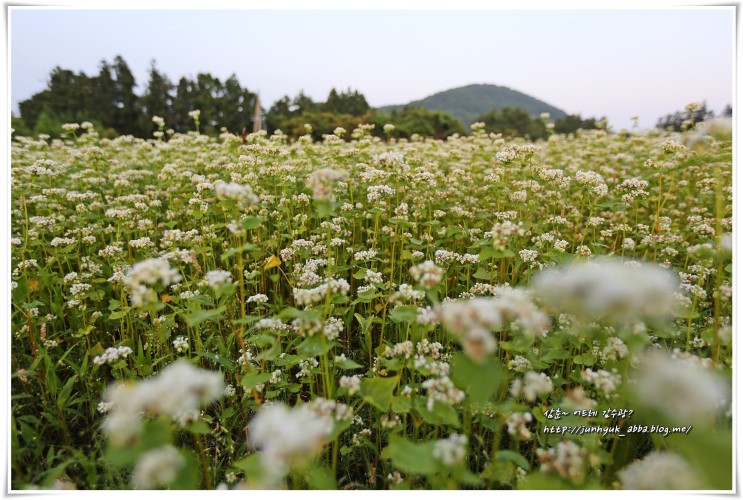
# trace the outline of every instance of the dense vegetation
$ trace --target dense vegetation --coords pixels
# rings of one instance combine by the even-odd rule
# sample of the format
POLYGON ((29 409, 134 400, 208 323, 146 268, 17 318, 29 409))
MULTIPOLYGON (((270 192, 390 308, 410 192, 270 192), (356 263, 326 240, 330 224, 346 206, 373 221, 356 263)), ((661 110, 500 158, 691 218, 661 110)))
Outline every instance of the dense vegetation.
MULTIPOLYGON (((603 129, 551 135, 546 141, 508 140, 477 125, 471 135, 454 135, 445 140, 394 138, 395 128, 381 126, 384 139, 370 135, 371 123, 316 139, 308 132, 292 142, 286 134, 162 133, 173 124, 154 116, 155 138, 101 137, 91 123, 63 125, 63 139, 16 136, 12 143, 12 247, 10 488, 257 488, 732 489, 732 471, 732 145, 729 133, 713 137, 658 131, 609 134, 603 129)), ((187 112, 195 129, 204 130, 204 112, 187 112)), ((349 93, 357 114, 368 112, 359 96, 349 93)))

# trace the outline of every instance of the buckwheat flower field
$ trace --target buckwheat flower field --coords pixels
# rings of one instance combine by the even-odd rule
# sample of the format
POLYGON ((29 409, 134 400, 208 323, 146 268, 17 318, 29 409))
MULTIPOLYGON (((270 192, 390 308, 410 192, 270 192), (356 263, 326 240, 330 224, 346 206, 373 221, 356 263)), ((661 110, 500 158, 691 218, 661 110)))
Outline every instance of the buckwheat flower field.
POLYGON ((485 133, 476 123, 473 135, 403 141, 373 137, 367 124, 314 141, 309 135, 292 142, 282 133, 241 136, 164 133, 149 141, 125 136, 107 140, 72 124, 65 140, 18 137, 12 143, 11 488, 63 489, 682 489, 731 490, 732 486, 732 146, 729 134, 582 131, 532 143, 485 133))

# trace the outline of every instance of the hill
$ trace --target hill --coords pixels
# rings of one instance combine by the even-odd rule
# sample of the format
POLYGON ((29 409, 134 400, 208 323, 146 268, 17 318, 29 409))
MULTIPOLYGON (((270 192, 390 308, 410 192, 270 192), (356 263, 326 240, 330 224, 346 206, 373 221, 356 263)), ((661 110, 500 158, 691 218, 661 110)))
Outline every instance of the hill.
POLYGON ((416 101, 400 105, 390 105, 377 108, 381 113, 389 113, 395 109, 401 109, 406 106, 419 106, 431 110, 438 110, 446 112, 457 118, 467 127, 473 123, 478 116, 494 108, 501 109, 505 107, 522 107, 535 117, 544 112, 549 113, 552 120, 567 116, 564 111, 540 100, 518 91, 506 87, 489 84, 473 84, 440 92, 416 101))

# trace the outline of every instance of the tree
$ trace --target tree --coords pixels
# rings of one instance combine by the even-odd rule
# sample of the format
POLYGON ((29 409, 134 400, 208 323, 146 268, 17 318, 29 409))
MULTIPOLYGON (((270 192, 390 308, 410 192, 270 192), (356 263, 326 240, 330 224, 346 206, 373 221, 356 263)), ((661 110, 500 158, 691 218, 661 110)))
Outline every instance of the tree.
POLYGON ((351 91, 350 87, 346 92, 338 93, 334 87, 330 92, 326 101, 322 108, 325 111, 338 114, 349 114, 355 116, 360 116, 369 112, 371 109, 363 95, 357 91, 351 91))
POLYGON ((584 130, 595 129, 599 129, 596 118, 592 118, 582 119, 580 115, 568 115, 559 119, 554 122, 554 132, 560 134, 567 134, 574 133, 580 129, 584 130))
POLYGON ((134 91, 136 84, 134 77, 124 59, 120 56, 116 56, 114 60, 113 71, 115 76, 113 97, 115 108, 114 113, 113 126, 118 132, 123 134, 142 135, 139 125, 140 121, 140 114, 138 98, 134 91))
POLYGON ((528 137, 534 140, 548 138, 548 134, 545 124, 539 118, 534 118, 523 108, 506 107, 500 110, 494 109, 479 116, 476 121, 485 123, 485 129, 487 132, 500 133, 505 137, 528 137))
POLYGON ((198 108, 196 103, 195 86, 193 82, 188 78, 182 77, 179 81, 177 86, 175 99, 173 104, 172 117, 172 128, 178 132, 185 132, 193 129, 193 121, 188 114, 191 111, 198 108))
POLYGON ((395 129, 391 131, 391 136, 397 138, 410 138, 415 134, 439 139, 443 139, 454 134, 466 135, 466 130, 459 120, 442 111, 431 111, 422 107, 407 106, 401 110, 395 110, 389 115, 376 115, 374 119, 376 134, 384 134, 383 126, 388 123, 395 125, 395 129))
POLYGON ((142 113, 140 128, 149 136, 158 128, 152 121, 152 116, 159 116, 165 119, 166 126, 172 126, 173 91, 175 87, 171 82, 166 75, 159 72, 156 66, 156 62, 152 60, 150 65, 148 85, 141 99, 142 113))
POLYGON ((680 131, 689 129, 700 122, 708 120, 714 117, 714 112, 707 109, 706 102, 689 104, 684 111, 677 111, 673 114, 669 114, 664 117, 660 117, 655 127, 664 130, 680 131))

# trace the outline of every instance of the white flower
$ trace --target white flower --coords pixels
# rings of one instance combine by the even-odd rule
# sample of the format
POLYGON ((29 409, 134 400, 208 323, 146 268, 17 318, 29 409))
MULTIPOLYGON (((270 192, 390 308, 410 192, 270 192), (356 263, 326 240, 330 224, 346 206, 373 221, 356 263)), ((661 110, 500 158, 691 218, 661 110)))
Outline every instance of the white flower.
POLYGON ((131 267, 124 278, 124 283, 129 289, 130 299, 133 305, 137 307, 157 301, 157 294, 150 287, 159 283, 165 286, 180 282, 183 279, 178 270, 171 268, 168 260, 156 258, 158 259, 148 259, 137 263, 131 267))
POLYGON ((311 189, 313 193, 312 197, 316 200, 327 200, 334 201, 332 190, 334 185, 338 182, 348 177, 348 173, 341 170, 330 168, 323 168, 312 172, 307 178, 306 183, 307 187, 311 189))
POLYGON ((553 391, 553 385, 550 379, 546 374, 531 371, 526 373, 524 379, 515 379, 512 384, 510 392, 512 396, 517 397, 523 395, 526 400, 530 402, 535 402, 538 396, 543 396, 553 391))
POLYGON ((224 284, 232 282, 232 275, 229 271, 221 270, 214 270, 207 272, 204 278, 204 283, 211 287, 215 291, 222 287, 224 284))
POLYGON ((549 324, 546 316, 537 309, 524 291, 502 287, 494 290, 495 298, 474 298, 469 300, 446 302, 440 306, 440 316, 442 322, 449 332, 456 336, 462 345, 466 354, 474 360, 481 361, 488 355, 494 353, 498 344, 490 331, 501 329, 506 322, 511 322, 512 326, 531 336, 545 332, 549 324))
POLYGON ((721 376, 713 370, 702 367, 692 359, 674 359, 669 353, 654 351, 645 355, 638 370, 634 392, 641 403, 663 414, 682 425, 695 424, 707 421, 716 414, 730 399, 729 387, 721 376))
POLYGON ((221 182, 214 182, 214 190, 218 199, 229 199, 247 203, 250 204, 258 203, 258 198, 253 192, 251 186, 238 184, 233 182, 229 183, 221 182))
POLYGON ((441 280, 443 276, 443 269, 437 266, 433 261, 427 260, 410 268, 409 271, 414 280, 418 281, 419 285, 427 288, 431 288, 437 285, 441 280))
POLYGON ((176 337, 172 343, 173 347, 175 348, 178 353, 180 353, 188 349, 189 343, 188 345, 188 341, 185 337, 181 336, 178 336, 180 337, 176 337))
POLYGON ((532 414, 527 412, 522 413, 512 413, 508 418, 506 422, 508 429, 508 433, 515 436, 517 435, 520 439, 527 440, 531 438, 531 433, 527 427, 527 426, 532 420, 532 414))
POLYGON ((678 283, 670 272, 651 264, 625 265, 621 261, 602 259, 602 260, 573 264, 557 269, 551 269, 540 272, 533 280, 533 288, 548 305, 578 316, 595 318, 604 317, 623 322, 633 322, 642 317, 664 318, 671 313, 675 302, 674 295, 678 283))
POLYGON ((347 295, 351 287, 345 279, 336 279, 332 278, 326 278, 321 285, 311 289, 306 289, 294 288, 293 291, 295 302, 298 306, 306 306, 313 305, 326 300, 328 293, 332 295, 334 294, 347 295))
POLYGON ((148 451, 141 455, 136 465, 132 474, 132 480, 133 486, 137 489, 152 489, 158 486, 167 486, 175 480, 180 469, 185 465, 185 461, 176 448, 171 445, 163 445, 165 446, 148 451))
POLYGON ((264 294, 256 294, 246 299, 246 303, 257 303, 255 304, 265 303, 268 301, 268 297, 264 294))
POLYGON ((433 453, 433 457, 439 460, 445 465, 452 466, 463 462, 465 457, 468 440, 466 436, 454 433, 445 439, 437 440, 434 445, 433 453))
POLYGON ((623 489, 628 490, 685 490, 698 489, 702 487, 696 471, 679 455, 670 452, 652 451, 642 459, 634 462, 617 473, 623 489))
POLYGON ((94 357, 93 363, 100 366, 108 363, 112 363, 120 358, 124 358, 132 353, 132 349, 128 347, 122 346, 124 347, 114 347, 106 349, 101 355, 94 357))
POLYGON ((357 374, 352 376, 342 376, 339 381, 340 387, 346 389, 351 396, 360 390, 360 385, 361 379, 357 374))
POLYGON ((555 472, 564 478, 569 479, 576 483, 582 481, 586 471, 586 464, 587 452, 572 441, 562 441, 554 448, 547 450, 537 448, 537 456, 541 465, 540 470, 544 472, 555 472))
POLYGON ((110 387, 104 400, 113 403, 114 411, 109 415, 104 423, 104 428, 113 442, 126 443, 138 433, 142 424, 140 415, 144 412, 155 415, 164 415, 177 419, 221 397, 225 386, 222 375, 217 372, 196 368, 188 360, 180 359, 164 369, 155 377, 135 383, 119 383, 110 387))
POLYGON ((333 419, 320 416, 306 405, 290 408, 281 403, 275 403, 268 407, 262 407, 249 425, 250 444, 260 449, 262 466, 267 487, 276 487, 293 463, 309 459, 321 450, 333 430, 333 419))

